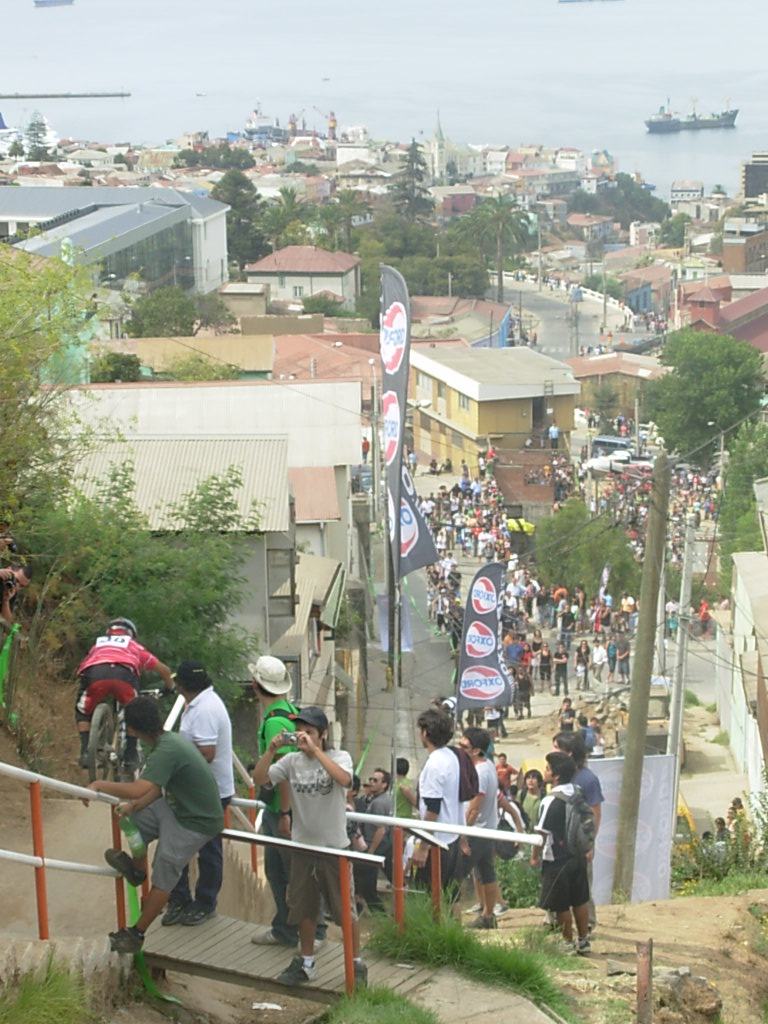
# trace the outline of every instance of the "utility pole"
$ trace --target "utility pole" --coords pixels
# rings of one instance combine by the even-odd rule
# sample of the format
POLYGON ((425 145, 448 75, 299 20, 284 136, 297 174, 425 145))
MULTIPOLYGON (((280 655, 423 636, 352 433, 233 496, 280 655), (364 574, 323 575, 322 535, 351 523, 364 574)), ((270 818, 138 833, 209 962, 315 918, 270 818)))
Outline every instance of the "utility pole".
POLYGON ((542 272, 541 229, 541 212, 539 208, 537 211, 538 246, 538 291, 542 292, 542 272))
POLYGON ((632 888, 637 822, 641 786, 652 668, 657 599, 665 553, 666 526, 670 484, 670 469, 667 457, 663 452, 656 461, 646 536, 646 550, 640 596, 640 608, 632 678, 628 729, 620 798, 612 895, 615 902, 630 899, 632 888))
POLYGON ((603 334, 607 332, 607 294, 606 273, 605 250, 603 250, 602 275, 602 291, 603 295, 602 308, 602 332, 603 334))
POLYGON ((689 514, 686 518, 686 524, 681 585, 678 614, 677 644, 670 704, 670 723, 666 753, 675 755, 675 769, 673 795, 673 826, 676 820, 681 755, 685 681, 685 671, 691 615, 690 610, 695 538, 695 515, 689 514))
POLYGON ((635 435, 635 447, 637 455, 639 456, 641 451, 640 444, 640 427, 639 423, 640 411, 640 403, 639 396, 636 395, 634 401, 634 413, 635 435))
POLYGON ((381 467, 379 429, 379 401, 376 372, 376 360, 372 358, 368 360, 372 370, 371 401, 371 420, 372 432, 371 447, 372 469, 373 503, 373 510, 374 520, 378 523, 380 516, 381 467))

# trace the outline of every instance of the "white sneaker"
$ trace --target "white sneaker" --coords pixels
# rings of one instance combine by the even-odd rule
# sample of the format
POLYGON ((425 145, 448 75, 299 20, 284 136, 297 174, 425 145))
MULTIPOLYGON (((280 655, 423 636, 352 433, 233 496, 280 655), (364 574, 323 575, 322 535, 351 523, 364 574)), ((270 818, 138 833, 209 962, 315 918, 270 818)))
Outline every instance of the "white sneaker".
POLYGON ((480 914, 483 908, 482 904, 478 902, 463 912, 468 915, 470 914, 475 915, 480 914))
POLYGON ((502 917, 506 915, 510 912, 510 907, 502 903, 496 903, 493 909, 493 912, 496 917, 502 917))

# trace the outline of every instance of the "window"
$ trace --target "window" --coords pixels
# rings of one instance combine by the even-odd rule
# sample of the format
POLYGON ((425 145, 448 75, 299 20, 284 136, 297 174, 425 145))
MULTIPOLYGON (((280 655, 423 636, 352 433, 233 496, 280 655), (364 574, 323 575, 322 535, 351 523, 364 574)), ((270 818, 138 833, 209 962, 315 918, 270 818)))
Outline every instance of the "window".
POLYGON ((292 293, 294 298, 299 298, 303 296, 304 290, 303 286, 293 286, 292 293))
POLYGON ((458 399, 459 408, 468 412, 470 408, 470 401, 469 397, 463 394, 459 394, 458 399))
POLYGON ((437 394, 438 400, 445 400, 446 396, 446 386, 444 382, 437 381, 437 394))
POLYGON ((417 371, 417 390, 424 391, 431 393, 432 385, 431 378, 426 374, 421 371, 417 371))
POLYGON ((278 277, 278 286, 281 288, 285 287, 286 281, 285 275, 281 273, 278 277))

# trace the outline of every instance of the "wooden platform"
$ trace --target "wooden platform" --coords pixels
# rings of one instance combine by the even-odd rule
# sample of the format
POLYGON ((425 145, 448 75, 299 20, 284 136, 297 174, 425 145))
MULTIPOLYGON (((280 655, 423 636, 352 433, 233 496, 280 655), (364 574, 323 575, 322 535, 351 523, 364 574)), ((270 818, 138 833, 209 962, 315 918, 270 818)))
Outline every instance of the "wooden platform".
MULTIPOLYGON (((345 993, 343 946, 329 940, 316 955, 317 976, 313 981, 301 986, 286 986, 277 981, 278 975, 286 968, 297 951, 284 946, 263 946, 252 943, 252 936, 264 927, 221 916, 217 916, 201 925, 193 927, 162 927, 158 921, 147 934, 144 945, 145 960, 149 967, 180 972, 251 987, 261 991, 287 995, 325 1003, 333 1003, 345 993)), ((422 966, 411 967, 364 954, 369 973, 369 985, 388 987, 404 995, 432 978, 434 971, 422 966)))

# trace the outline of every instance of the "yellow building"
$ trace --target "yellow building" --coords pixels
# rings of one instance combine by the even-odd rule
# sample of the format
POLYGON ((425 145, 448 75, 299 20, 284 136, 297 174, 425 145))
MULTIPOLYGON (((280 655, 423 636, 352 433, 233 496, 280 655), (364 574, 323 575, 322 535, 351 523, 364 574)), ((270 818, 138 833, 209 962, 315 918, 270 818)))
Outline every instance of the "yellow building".
POLYGON ((415 450, 442 464, 448 457, 457 468, 463 458, 471 465, 475 464, 478 453, 493 445, 499 455, 523 449, 549 448, 548 430, 554 422, 559 430, 559 449, 569 449, 574 407, 581 388, 569 365, 525 347, 494 349, 486 348, 430 347, 412 346, 410 358, 409 406, 413 411, 413 433, 415 450))

